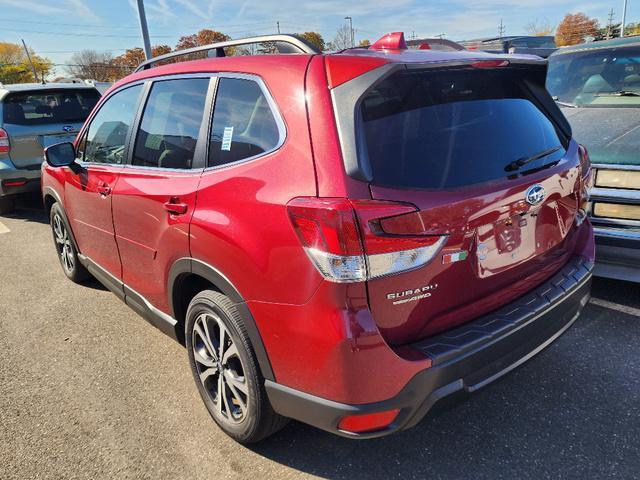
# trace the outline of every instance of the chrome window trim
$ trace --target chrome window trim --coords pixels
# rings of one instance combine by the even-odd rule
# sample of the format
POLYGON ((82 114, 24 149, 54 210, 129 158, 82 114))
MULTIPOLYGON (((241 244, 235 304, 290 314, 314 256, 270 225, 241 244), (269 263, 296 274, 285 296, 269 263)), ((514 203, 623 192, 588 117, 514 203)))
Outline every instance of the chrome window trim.
MULTIPOLYGON (((207 167, 208 159, 208 146, 205 161, 205 167, 196 169, 179 169, 160 167, 141 166, 131 165, 128 157, 124 164, 110 164, 98 163, 102 165, 120 166, 129 169, 136 169, 154 171, 177 172, 206 172, 224 169, 259 159, 280 149, 286 141, 287 135, 287 128, 280 110, 267 86, 259 75, 230 72, 204 72, 200 73, 166 75, 151 77, 128 83, 109 93, 104 102, 117 92, 137 84, 143 84, 147 82, 153 83, 157 81, 174 80, 188 78, 208 78, 213 79, 228 78, 249 80, 257 83, 266 99, 276 122, 279 134, 278 142, 274 148, 248 158, 217 166, 207 167)), ((211 107, 211 114, 208 119, 207 140, 208 145, 215 111, 215 95, 211 107)), ((146 103, 148 94, 139 103, 139 107, 146 103)), ((136 137, 132 133, 132 141, 136 137)), ((143 112, 140 112, 140 119, 143 112)))
POLYGON ((137 100, 136 109, 131 126, 130 125, 125 140, 125 150, 123 155, 124 159, 123 163, 115 163, 93 162, 84 160, 85 151, 83 151, 83 160, 79 161, 76 159, 75 163, 84 168, 87 168, 95 165, 117 167, 125 167, 128 160, 129 150, 129 146, 133 132, 132 128, 136 124, 142 100, 146 100, 147 90, 144 85, 147 81, 146 79, 139 81, 133 82, 126 84, 111 92, 101 100, 98 108, 91 113, 76 136, 76 140, 83 136, 88 136, 88 131, 95 117, 109 100, 115 95, 127 89, 138 85, 142 85, 142 89, 137 100))
MULTIPOLYGON (((218 79, 229 78, 253 81, 257 83, 266 99, 278 128, 279 138, 276 146, 269 150, 250 157, 221 165, 204 167, 204 172, 214 171, 231 167, 256 160, 275 152, 281 148, 285 142, 287 137, 287 130, 286 125, 276 102, 261 77, 251 74, 247 74, 228 72, 221 72, 214 74, 218 79)), ((210 143, 210 137, 213 126, 213 122, 215 114, 215 102, 214 102, 208 135, 207 142, 210 143)), ((207 165, 208 163, 208 151, 207 153, 207 165)), ((217 99, 217 91, 216 93, 216 101, 217 99)))

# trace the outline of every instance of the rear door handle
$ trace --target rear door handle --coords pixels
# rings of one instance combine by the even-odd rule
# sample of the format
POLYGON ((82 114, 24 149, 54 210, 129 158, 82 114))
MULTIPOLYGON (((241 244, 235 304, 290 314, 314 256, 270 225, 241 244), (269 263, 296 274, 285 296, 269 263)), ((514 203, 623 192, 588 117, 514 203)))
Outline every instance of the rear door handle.
POLYGON ((105 183, 97 188, 98 193, 102 196, 104 197, 108 196, 111 192, 112 191, 110 186, 109 185, 105 183))
POLYGON ((170 213, 174 215, 182 215, 186 213, 188 209, 188 205, 185 203, 181 203, 178 198, 173 198, 164 204, 164 208, 170 213))

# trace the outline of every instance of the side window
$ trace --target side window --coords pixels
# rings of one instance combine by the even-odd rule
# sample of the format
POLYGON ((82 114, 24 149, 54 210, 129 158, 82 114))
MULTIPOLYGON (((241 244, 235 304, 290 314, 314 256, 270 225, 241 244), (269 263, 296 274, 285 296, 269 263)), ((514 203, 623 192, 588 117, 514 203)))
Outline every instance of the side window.
POLYGON ((137 85, 125 89, 115 94, 106 100, 92 120, 85 138, 81 141, 80 150, 84 152, 84 161, 96 163, 119 164, 124 163, 124 153, 127 134, 135 116, 138 99, 143 85, 137 85))
POLYGON ((218 166, 245 159, 271 150, 277 146, 279 139, 279 130, 272 111, 262 91, 257 83, 250 80, 226 78, 220 78, 216 97, 213 120, 213 125, 210 142, 208 166, 218 166))
POLYGON ((199 132, 204 112, 205 103, 209 82, 209 78, 198 78, 196 79, 181 79, 161 81, 154 83, 145 108, 139 130, 136 139, 132 164, 140 166, 185 169, 191 169, 199 132))

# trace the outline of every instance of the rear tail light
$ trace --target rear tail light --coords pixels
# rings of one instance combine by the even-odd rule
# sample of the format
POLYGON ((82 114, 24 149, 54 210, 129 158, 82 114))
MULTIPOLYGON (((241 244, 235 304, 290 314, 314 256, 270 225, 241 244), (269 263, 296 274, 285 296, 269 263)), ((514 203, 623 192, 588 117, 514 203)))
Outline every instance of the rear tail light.
POLYGON ((481 61, 475 62, 471 64, 471 67, 479 69, 489 69, 505 67, 509 66, 510 62, 507 60, 485 60, 481 61))
POLYGON ((347 416, 342 419, 337 427, 341 430, 352 433, 363 433, 381 430, 389 426, 397 417, 400 411, 399 409, 395 409, 386 411, 368 414, 347 416))
POLYGON ((6 180, 2 182, 3 187, 14 187, 23 186, 27 184, 27 180, 6 180))
POLYGON ((405 235, 392 234, 384 230, 382 223, 384 219, 417 211, 414 206, 390 202, 370 201, 359 201, 351 202, 346 199, 298 198, 288 203, 288 211, 297 234, 306 252, 324 278, 334 282, 358 282, 411 270, 427 264, 443 247, 447 236, 405 235))
POLYGON ((0 153, 9 153, 11 148, 10 146, 9 137, 6 131, 2 128, 0 128, 0 153))

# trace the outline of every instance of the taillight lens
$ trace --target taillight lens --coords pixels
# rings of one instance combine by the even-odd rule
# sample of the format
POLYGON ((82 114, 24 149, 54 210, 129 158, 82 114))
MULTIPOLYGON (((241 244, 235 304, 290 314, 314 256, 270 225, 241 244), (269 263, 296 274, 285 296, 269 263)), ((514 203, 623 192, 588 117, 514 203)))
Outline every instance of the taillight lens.
POLYGON ((338 428, 341 430, 352 433, 363 433, 381 430, 389 426, 397 417, 400 411, 399 408, 387 411, 379 412, 368 414, 354 415, 343 417, 339 423, 338 428))
POLYGON ((381 222, 383 219, 417 211, 415 206, 398 203, 369 200, 352 202, 346 199, 298 198, 288 203, 288 211, 297 234, 306 252, 325 279, 336 282, 358 282, 411 270, 425 265, 440 251, 446 241, 446 236, 428 236, 391 234, 383 230, 381 222))
POLYGON ((9 137, 6 131, 2 128, 0 128, 0 153, 9 153, 11 148, 10 146, 9 137))

